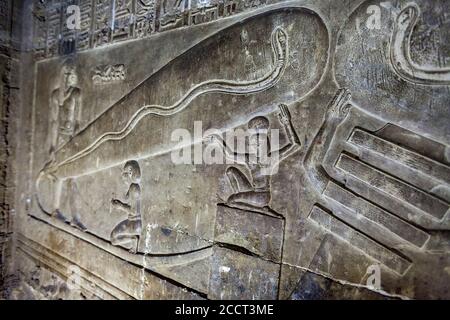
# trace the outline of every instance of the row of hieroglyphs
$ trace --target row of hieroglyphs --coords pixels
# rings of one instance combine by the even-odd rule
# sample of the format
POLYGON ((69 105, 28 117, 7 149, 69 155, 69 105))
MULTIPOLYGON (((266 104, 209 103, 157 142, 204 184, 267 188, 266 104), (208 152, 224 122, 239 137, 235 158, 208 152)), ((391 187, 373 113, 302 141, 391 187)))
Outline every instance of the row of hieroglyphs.
POLYGON ((54 0, 41 1, 36 0, 34 8, 34 49, 39 59, 88 49, 124 40, 146 37, 156 32, 177 28, 186 25, 195 25, 212 21, 254 8, 264 4, 266 0, 208 0, 204 1, 176 0, 77 0, 68 1, 54 0))
MULTIPOLYGON (((66 2, 60 1, 39 1, 35 2, 34 45, 38 57, 50 57, 60 53, 64 54, 86 49, 113 42, 146 36, 158 31, 162 31, 182 26, 208 22, 264 4, 264 1, 242 1, 232 0, 218 1, 203 1, 193 2, 185 0, 165 0, 160 3, 155 0, 75 0, 66 2)), ((410 47, 411 34, 420 18, 421 12, 420 7, 412 1, 396 15, 396 19, 390 45, 390 57, 393 70, 405 80, 423 84, 432 83, 450 83, 450 77, 448 68, 435 68, 423 67, 414 63, 411 58, 410 47)), ((378 6, 368 6, 368 12, 380 15, 378 6)), ((367 23, 370 28, 376 28, 376 25, 370 26, 376 17, 369 17, 367 23)))
POLYGON ((97 85, 102 84, 106 84, 112 82, 121 81, 126 79, 127 70, 123 64, 119 64, 115 65, 105 65, 97 66, 93 72, 92 79, 93 83, 97 85))

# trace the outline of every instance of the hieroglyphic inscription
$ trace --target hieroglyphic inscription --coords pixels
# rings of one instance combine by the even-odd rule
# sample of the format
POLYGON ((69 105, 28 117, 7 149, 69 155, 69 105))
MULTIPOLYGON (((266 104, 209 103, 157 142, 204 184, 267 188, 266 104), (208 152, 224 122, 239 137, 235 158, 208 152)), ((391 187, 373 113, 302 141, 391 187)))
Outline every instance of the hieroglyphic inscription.
POLYGON ((94 0, 94 12, 92 38, 93 36, 92 43, 93 47, 96 47, 105 44, 109 43, 111 40, 112 23, 113 19, 112 14, 112 9, 113 3, 108 0, 94 0))
POLYGON ((126 79, 126 71, 125 66, 121 64, 113 65, 100 66, 96 67, 93 73, 92 78, 94 84, 98 85, 100 84, 113 82, 117 81, 121 81, 126 79))
POLYGON ((437 151, 445 150, 445 146, 412 132, 392 124, 386 123, 374 118, 354 107, 350 101, 351 95, 345 90, 339 90, 329 107, 329 113, 313 144, 305 160, 305 165, 309 172, 309 179, 326 202, 326 209, 316 205, 308 217, 323 228, 337 236, 402 276, 412 263, 409 258, 386 249, 391 248, 411 246, 422 249, 432 236, 422 227, 432 221, 441 221, 450 209, 450 200, 446 192, 450 184, 448 161, 441 155, 433 159, 422 154, 430 146, 437 151), (320 146, 330 143, 321 164, 317 165, 320 146), (371 122, 381 129, 374 132, 364 128, 371 122), (337 142, 336 136, 349 138, 343 142, 337 142), (312 161, 316 162, 316 167, 312 166, 312 161), (371 240, 364 239, 367 234, 371 240))
POLYGON ((91 44, 91 37, 90 39, 91 31, 92 15, 93 13, 92 0, 81 0, 79 6, 80 4, 80 13, 81 17, 80 26, 80 30, 77 30, 77 39, 76 37, 77 45, 77 50, 84 50, 89 48, 91 44))
POLYGON ((156 7, 156 0, 137 0, 135 7, 135 22, 136 20, 134 36, 138 38, 144 37, 149 35, 155 31, 156 7))
POLYGON ((47 44, 46 45, 47 37, 47 13, 46 6, 42 2, 37 2, 34 6, 32 14, 33 14, 33 50, 34 48, 36 58, 44 58, 46 54, 47 44))
POLYGON ((133 0, 114 0, 114 20, 113 18, 114 23, 113 27, 112 36, 113 41, 119 41, 127 39, 131 37, 133 32, 133 0))
POLYGON ((61 6, 58 4, 53 4, 48 8, 46 17, 47 21, 47 36, 46 47, 47 45, 46 56, 51 57, 59 54, 61 29, 62 19, 61 11, 61 6))
POLYGON ((67 1, 56 0, 49 2, 34 1, 34 43, 33 47, 37 58, 44 58, 43 51, 46 57, 52 57, 59 54, 69 54, 75 50, 80 51, 104 45, 113 42, 149 36, 154 33, 189 25, 196 25, 212 21, 263 5, 262 1, 246 1, 226 0, 200 1, 196 2, 184 0, 75 0, 67 1), (71 5, 77 5, 80 10, 80 29, 72 29, 67 27, 67 19, 69 15, 66 8, 71 5))
MULTIPOLYGON (((0 34, 5 31, 9 31, 9 27, 11 7, 11 1, 7 0, 8 1, 4 1, 0 2, 0 34)), ((2 38, 0 41, 3 40, 2 38)))
MULTIPOLYGON (((70 26, 64 18, 65 15, 70 7, 75 5, 80 7, 80 0, 71 0, 65 2, 61 4, 61 13, 62 17, 59 44, 60 49, 59 53, 63 55, 73 53, 76 48, 76 43, 78 35, 78 30, 70 27, 70 26)), ((81 14, 81 8, 80 10, 80 16, 81 14)))
POLYGON ((410 43, 411 35, 420 17, 421 12, 419 6, 413 2, 407 5, 398 15, 395 24, 390 46, 390 57, 392 67, 397 74, 404 79, 413 83, 418 83, 428 85, 446 85, 450 84, 450 68, 440 67, 426 67, 418 65, 411 60, 410 43))

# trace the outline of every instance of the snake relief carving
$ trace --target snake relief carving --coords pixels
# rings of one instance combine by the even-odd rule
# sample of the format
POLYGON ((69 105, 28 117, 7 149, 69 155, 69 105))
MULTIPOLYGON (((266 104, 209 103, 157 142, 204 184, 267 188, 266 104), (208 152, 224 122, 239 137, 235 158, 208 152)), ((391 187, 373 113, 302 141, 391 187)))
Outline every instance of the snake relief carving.
POLYGON ((48 169, 54 168, 77 160, 91 153, 106 141, 115 140, 121 140, 129 134, 141 119, 149 115, 170 116, 184 109, 198 96, 208 93, 218 93, 240 95, 257 93, 268 89, 274 86, 280 79, 287 65, 288 54, 288 38, 287 33, 280 27, 276 27, 271 34, 271 42, 273 57, 273 66, 272 70, 260 78, 250 81, 216 80, 209 80, 196 85, 192 88, 179 100, 171 106, 151 105, 144 106, 135 113, 121 130, 114 132, 108 132, 101 135, 91 144, 84 149, 70 157, 55 165, 50 165, 48 169))
POLYGON ((410 43, 412 34, 421 14, 420 7, 415 3, 409 3, 399 14, 395 22, 390 45, 390 61, 394 70, 399 76, 405 80, 416 84, 433 85, 450 85, 450 68, 425 67, 417 64, 412 61, 410 43))

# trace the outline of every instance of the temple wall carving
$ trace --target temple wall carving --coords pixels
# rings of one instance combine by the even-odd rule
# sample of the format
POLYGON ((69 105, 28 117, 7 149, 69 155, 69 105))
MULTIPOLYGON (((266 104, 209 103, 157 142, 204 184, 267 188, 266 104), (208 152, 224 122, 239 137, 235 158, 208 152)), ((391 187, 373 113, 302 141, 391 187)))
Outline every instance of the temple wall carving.
POLYGON ((22 109, 28 116, 22 119, 16 135, 30 138, 21 147, 27 149, 17 160, 18 169, 26 176, 17 180, 20 193, 15 203, 15 266, 21 280, 14 292, 16 298, 73 299, 449 299, 450 267, 450 16, 449 1, 356 0, 344 5, 338 1, 168 0, 32 1, 29 37, 32 49, 26 54, 22 109), (72 29, 66 19, 79 10, 79 28, 72 29))

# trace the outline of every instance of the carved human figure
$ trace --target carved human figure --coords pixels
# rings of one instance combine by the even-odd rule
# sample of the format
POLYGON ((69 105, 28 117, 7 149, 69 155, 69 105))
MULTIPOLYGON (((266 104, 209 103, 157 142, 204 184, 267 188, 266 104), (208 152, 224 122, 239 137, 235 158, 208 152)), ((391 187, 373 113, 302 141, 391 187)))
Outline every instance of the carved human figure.
POLYGON ((79 210, 77 204, 80 198, 78 188, 74 179, 70 178, 62 182, 67 186, 67 193, 65 197, 62 197, 61 201, 57 201, 57 205, 55 210, 51 214, 51 215, 64 222, 70 223, 70 225, 83 231, 86 231, 86 228, 81 221, 79 210), (67 213, 71 216, 68 218, 65 211, 61 210, 62 206, 63 207, 69 208, 67 213), (68 206, 64 206, 64 203, 68 204, 68 206))
POLYGON ((111 233, 111 244, 124 247, 133 253, 137 253, 140 236, 142 231, 141 208, 141 195, 140 182, 141 174, 140 167, 137 161, 132 160, 125 163, 123 168, 122 175, 123 180, 129 187, 125 197, 125 202, 118 199, 112 199, 111 203, 114 209, 125 212, 128 216, 126 219, 117 224, 111 233))
POLYGON ((78 86, 78 78, 75 67, 70 63, 66 63, 62 68, 59 82, 60 86, 52 92, 51 97, 50 106, 51 110, 50 115, 50 124, 49 128, 50 144, 50 155, 53 157, 55 150, 70 140, 78 130, 80 125, 82 104, 81 101, 81 92, 78 86))
POLYGON ((244 66, 247 72, 255 72, 257 68, 252 54, 251 54, 249 49, 251 41, 250 41, 248 33, 246 29, 243 29, 241 33, 241 42, 243 47, 243 51, 245 56, 245 59, 244 66))
POLYGON ((184 4, 184 0, 163 0, 162 3, 162 9, 164 14, 165 14, 177 11, 182 9, 180 5, 184 4))
MULTIPOLYGON (((50 146, 49 150, 50 156, 50 161, 46 163, 45 168, 51 167, 54 162, 56 150, 67 142, 75 135, 78 130, 81 118, 81 110, 82 106, 81 97, 81 91, 78 85, 78 77, 72 61, 67 61, 61 69, 58 88, 52 91, 50 102, 50 117, 49 132, 50 146)), ((87 230, 80 219, 79 210, 77 206, 77 198, 79 198, 79 192, 75 180, 71 178, 59 182, 50 171, 47 175, 61 188, 64 183, 67 187, 68 192, 67 196, 62 198, 62 200, 68 202, 68 207, 70 218, 67 218, 66 213, 61 210, 62 205, 60 200, 55 201, 54 209, 49 214, 65 222, 69 222, 73 226, 83 231, 87 230)), ((40 176, 45 175, 41 172, 40 176)))
POLYGON ((136 36, 140 38, 145 36, 153 32, 154 32, 155 14, 155 0, 138 0, 135 4, 135 32, 136 36))
POLYGON ((292 124, 290 114, 286 105, 279 104, 280 111, 278 117, 281 124, 289 141, 285 146, 277 150, 271 150, 271 142, 269 136, 269 130, 270 124, 268 118, 259 115, 248 122, 248 131, 249 131, 247 152, 242 155, 230 149, 226 143, 220 136, 215 134, 211 136, 214 142, 219 143, 223 150, 226 157, 246 167, 251 176, 250 178, 240 169, 235 166, 228 167, 225 173, 233 192, 225 202, 229 205, 252 209, 266 209, 263 211, 271 211, 269 205, 271 198, 271 176, 280 161, 297 151, 301 144, 292 124))

